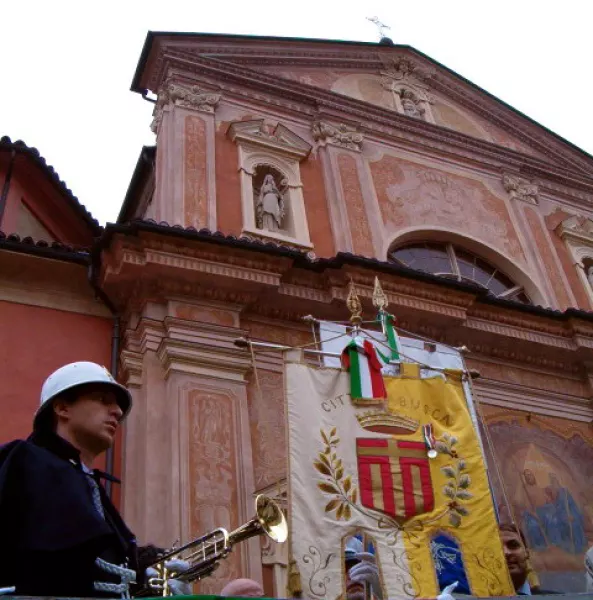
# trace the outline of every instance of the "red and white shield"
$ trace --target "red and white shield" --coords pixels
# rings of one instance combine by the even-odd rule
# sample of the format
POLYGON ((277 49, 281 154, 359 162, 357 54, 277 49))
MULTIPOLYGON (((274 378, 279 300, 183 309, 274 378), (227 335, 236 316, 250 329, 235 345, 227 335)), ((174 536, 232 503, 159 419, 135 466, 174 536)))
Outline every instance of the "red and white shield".
POLYGON ((401 522, 418 515, 432 511, 434 507, 434 494, 431 479, 429 461, 424 443, 392 439, 356 438, 358 473, 362 506, 382 512, 401 522))

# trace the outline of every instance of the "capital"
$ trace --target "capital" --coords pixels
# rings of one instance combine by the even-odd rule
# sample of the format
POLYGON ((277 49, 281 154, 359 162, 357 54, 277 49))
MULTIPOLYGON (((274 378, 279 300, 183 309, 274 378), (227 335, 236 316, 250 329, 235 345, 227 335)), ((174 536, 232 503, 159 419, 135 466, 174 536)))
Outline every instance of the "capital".
POLYGON ((349 126, 345 124, 339 124, 335 125, 323 120, 318 120, 313 123, 312 128, 312 134, 314 139, 322 145, 330 144, 359 152, 361 151, 364 138, 363 134, 357 131, 355 127, 349 126))
POLYGON ((184 85, 172 82, 168 82, 163 85, 158 93, 158 97, 153 114, 153 120, 151 124, 151 130, 157 134, 162 118, 164 108, 169 105, 173 105, 191 109, 203 112, 213 113, 221 97, 221 94, 203 89, 196 85, 184 85))

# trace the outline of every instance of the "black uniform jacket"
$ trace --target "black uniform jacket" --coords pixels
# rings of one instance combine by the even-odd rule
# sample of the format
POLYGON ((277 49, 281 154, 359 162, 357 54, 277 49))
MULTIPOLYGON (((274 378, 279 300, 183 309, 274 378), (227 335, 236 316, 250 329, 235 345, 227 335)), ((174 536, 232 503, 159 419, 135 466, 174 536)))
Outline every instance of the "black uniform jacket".
POLYGON ((116 564, 128 563, 129 568, 136 569, 136 541, 100 485, 105 518, 101 517, 93 505, 91 488, 81 465, 79 452, 69 443, 54 433, 36 433, 25 441, 17 440, 0 447, 0 586, 16 586, 17 595, 74 596, 102 596, 93 590, 94 581, 106 581, 119 582, 95 568, 95 559, 99 557, 116 564))

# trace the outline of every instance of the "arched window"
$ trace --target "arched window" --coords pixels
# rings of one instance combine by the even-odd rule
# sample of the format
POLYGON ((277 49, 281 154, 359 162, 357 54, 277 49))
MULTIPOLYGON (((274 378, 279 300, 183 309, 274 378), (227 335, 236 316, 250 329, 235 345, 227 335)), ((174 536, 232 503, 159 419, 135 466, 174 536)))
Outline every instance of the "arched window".
POLYGON ((390 252, 390 259, 409 268, 460 281, 470 282, 488 290, 493 295, 498 298, 512 300, 527 304, 532 304, 522 286, 515 283, 506 275, 485 260, 459 247, 449 243, 435 243, 429 242, 405 245, 390 252))

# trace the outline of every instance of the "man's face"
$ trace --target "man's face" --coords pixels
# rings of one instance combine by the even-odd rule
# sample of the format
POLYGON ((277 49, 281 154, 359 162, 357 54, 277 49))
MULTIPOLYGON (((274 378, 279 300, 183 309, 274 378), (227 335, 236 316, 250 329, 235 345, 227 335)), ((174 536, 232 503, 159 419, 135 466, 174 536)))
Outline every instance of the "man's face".
POLYGON ((99 453, 110 447, 113 443, 118 426, 123 413, 116 401, 116 396, 110 389, 97 386, 88 386, 82 390, 75 401, 71 403, 56 401, 54 410, 64 428, 70 435, 74 439, 85 448, 94 452, 99 453))
POLYGON ((532 471, 528 469, 527 468, 524 472, 524 474, 525 482, 529 485, 536 485, 536 480, 534 475, 532 471))
POLYGON ((527 576, 527 565, 528 553, 522 542, 520 535, 518 533, 510 531, 500 531, 500 536, 503 547, 504 556, 514 585, 516 590, 521 587, 526 580, 527 576))

